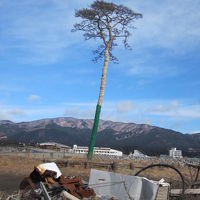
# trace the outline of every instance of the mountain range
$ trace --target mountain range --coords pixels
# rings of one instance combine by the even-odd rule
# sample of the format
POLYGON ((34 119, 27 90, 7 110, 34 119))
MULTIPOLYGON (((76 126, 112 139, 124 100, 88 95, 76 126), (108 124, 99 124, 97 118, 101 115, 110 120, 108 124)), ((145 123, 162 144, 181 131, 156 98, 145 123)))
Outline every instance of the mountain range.
MULTIPOLYGON (((185 134, 171 130, 145 124, 141 124, 118 122, 100 120, 99 125, 99 129, 96 141, 96 146, 100 146, 109 147, 121 150, 125 153, 133 152, 134 148, 142 151, 149 155, 167 154, 170 148, 175 147, 182 150, 185 155, 194 156, 200 156, 200 133, 192 134, 185 134)), ((71 146, 74 144, 85 146, 89 144, 91 134, 91 130, 93 125, 93 120, 89 119, 79 119, 68 117, 59 117, 61 118, 44 119, 28 122, 15 123, 8 120, 0 120, 0 137, 5 136, 7 137, 6 142, 38 143, 51 141, 65 144, 71 146)))

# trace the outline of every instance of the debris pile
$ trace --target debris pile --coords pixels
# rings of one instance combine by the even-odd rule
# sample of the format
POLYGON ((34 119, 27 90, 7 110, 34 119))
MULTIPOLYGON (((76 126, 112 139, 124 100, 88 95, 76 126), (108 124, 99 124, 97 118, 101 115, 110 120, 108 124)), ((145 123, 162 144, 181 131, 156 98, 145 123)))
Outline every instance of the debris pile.
POLYGON ((34 168, 33 172, 27 177, 23 179, 20 185, 20 190, 19 195, 21 200, 34 199, 41 199, 41 197, 45 197, 42 199, 69 199, 69 197, 65 198, 68 194, 79 199, 93 197, 95 197, 95 193, 93 189, 89 188, 87 185, 83 184, 81 177, 69 177, 65 178, 60 171, 56 164, 52 162, 53 163, 49 163, 41 164, 34 168))
MULTIPOLYGON (((14 199, 23 200, 77 200, 81 199, 100 200, 109 200, 113 199, 118 200, 145 200, 143 199, 154 200, 158 198, 159 190, 160 186, 164 187, 169 188, 169 184, 166 184, 163 179, 159 182, 152 181, 142 177, 126 175, 117 173, 91 169, 90 177, 88 184, 83 183, 81 177, 71 176, 73 177, 66 177, 62 174, 57 165, 53 162, 41 164, 34 168, 30 175, 22 180, 20 187, 18 198, 14 199)), ((161 199, 168 199, 168 190, 167 190, 165 197, 161 199)), ((9 198, 10 200, 15 198, 9 198)))

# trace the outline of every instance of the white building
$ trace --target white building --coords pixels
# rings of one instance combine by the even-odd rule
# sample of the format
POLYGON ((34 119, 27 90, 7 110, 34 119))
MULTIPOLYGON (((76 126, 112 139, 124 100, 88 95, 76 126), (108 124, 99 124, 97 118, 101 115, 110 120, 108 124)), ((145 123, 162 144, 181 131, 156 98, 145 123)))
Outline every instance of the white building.
POLYGON ((148 157, 148 156, 138 150, 134 150, 134 153, 130 153, 129 158, 135 158, 133 157, 139 158, 143 158, 148 157))
MULTIPOLYGON (((94 147, 94 154, 97 155, 113 156, 122 157, 123 155, 124 154, 120 151, 109 148, 103 147, 94 147)), ((75 145, 73 145, 73 152, 76 154, 87 154, 88 152, 88 147, 79 146, 75 145)))
POLYGON ((173 149, 169 150, 169 156, 173 158, 182 158, 182 150, 178 150, 175 148, 171 148, 173 149))

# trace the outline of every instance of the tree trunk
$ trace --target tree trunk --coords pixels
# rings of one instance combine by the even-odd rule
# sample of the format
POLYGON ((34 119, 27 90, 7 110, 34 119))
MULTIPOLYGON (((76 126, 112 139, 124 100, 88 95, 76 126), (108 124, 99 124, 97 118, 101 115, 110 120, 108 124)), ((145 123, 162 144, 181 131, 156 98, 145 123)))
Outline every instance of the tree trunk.
POLYGON ((104 64, 102 72, 101 83, 99 96, 98 101, 96 108, 95 117, 92 132, 88 154, 88 159, 91 160, 93 156, 93 152, 96 139, 96 134, 97 136, 99 122, 101 109, 102 104, 104 96, 106 80, 107 75, 107 71, 109 59, 109 45, 108 45, 105 50, 104 57, 104 64))

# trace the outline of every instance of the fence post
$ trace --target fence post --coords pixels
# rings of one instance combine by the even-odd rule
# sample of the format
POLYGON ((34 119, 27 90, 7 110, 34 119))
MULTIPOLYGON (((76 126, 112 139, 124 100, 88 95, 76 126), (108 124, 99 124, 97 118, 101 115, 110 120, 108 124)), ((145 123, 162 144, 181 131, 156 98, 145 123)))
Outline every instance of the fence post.
POLYGON ((88 166, 88 162, 86 160, 84 163, 84 168, 86 169, 88 166))
POLYGON ((116 162, 112 162, 111 165, 111 170, 114 171, 116 170, 117 166, 116 167, 116 162))
POLYGON ((134 165, 131 161, 130 166, 130 170, 134 170, 134 165))

